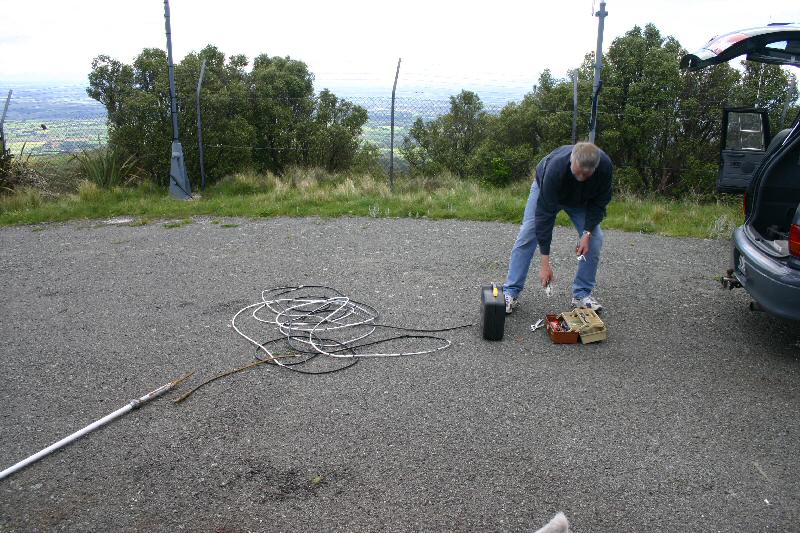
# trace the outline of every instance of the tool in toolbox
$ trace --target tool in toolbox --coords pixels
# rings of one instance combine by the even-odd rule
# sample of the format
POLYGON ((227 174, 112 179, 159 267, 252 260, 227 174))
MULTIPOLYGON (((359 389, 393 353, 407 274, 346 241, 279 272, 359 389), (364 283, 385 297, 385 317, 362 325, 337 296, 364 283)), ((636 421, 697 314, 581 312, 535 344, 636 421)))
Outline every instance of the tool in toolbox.
POLYGON ((576 308, 571 311, 562 313, 558 315, 548 314, 546 318, 547 331, 552 341, 557 344, 570 344, 579 342, 586 344, 601 341, 607 339, 607 328, 595 311, 587 308, 576 308))
POLYGON ((495 283, 481 286, 481 326, 483 338, 487 340, 501 340, 503 336, 506 313, 505 312, 505 298, 503 292, 495 283))
POLYGON ((530 330, 533 332, 546 326, 545 321, 544 319, 540 319, 535 323, 530 326, 530 330))

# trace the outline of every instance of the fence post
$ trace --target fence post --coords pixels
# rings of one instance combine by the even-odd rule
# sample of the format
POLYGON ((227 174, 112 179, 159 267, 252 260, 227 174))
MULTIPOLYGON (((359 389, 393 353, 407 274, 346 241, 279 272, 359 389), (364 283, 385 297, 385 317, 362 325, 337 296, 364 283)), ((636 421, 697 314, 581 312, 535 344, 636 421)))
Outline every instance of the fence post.
POLYGON ((396 88, 401 60, 399 57, 392 93, 390 128, 390 188, 391 192, 394 192, 394 128, 395 104, 396 88))
POLYGON ((790 101, 794 101, 796 97, 796 78, 791 78, 790 83, 788 90, 787 95, 781 115, 780 122, 780 127, 778 131, 782 130, 784 128, 785 120, 789 107, 790 101))
POLYGON ((574 145, 577 141, 577 125, 578 103, 578 70, 576 69, 573 73, 573 109, 572 132, 572 144, 574 145))
POLYGON ((206 59, 203 59, 197 86, 196 96, 197 118, 199 153, 199 157, 201 177, 201 189, 204 190, 206 183, 206 177, 204 165, 204 147, 202 137, 202 120, 200 100, 201 96, 201 88, 204 76, 206 65, 206 59))
POLYGON ((8 93, 1 118, 0 119, 0 141, 2 145, 2 153, 1 155, 5 153, 6 149, 6 140, 3 127, 7 112, 9 104, 13 91, 9 89, 8 93))

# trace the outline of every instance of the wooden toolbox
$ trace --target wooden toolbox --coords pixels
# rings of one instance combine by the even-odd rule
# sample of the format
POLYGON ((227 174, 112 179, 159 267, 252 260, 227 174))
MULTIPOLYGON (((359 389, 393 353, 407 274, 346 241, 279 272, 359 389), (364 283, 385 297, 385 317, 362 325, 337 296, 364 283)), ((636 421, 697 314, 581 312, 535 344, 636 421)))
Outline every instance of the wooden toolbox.
POLYGON ((571 344, 580 342, 584 344, 601 341, 607 339, 607 328, 595 311, 585 308, 576 308, 571 311, 562 313, 558 315, 552 314, 546 315, 547 329, 548 334, 553 342, 559 344, 571 344))

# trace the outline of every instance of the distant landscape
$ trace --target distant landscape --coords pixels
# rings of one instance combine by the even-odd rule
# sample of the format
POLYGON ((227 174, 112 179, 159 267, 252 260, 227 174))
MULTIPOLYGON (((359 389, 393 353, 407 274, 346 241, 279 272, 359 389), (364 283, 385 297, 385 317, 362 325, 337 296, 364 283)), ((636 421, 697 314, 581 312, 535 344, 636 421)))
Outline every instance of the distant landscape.
MULTIPOLYGON (((87 96, 85 85, 16 84, 11 87, 0 87, 1 107, 10 88, 13 92, 4 125, 7 147, 12 154, 33 156, 76 152, 96 147, 107 140, 106 111, 103 105, 87 96)), ((449 97, 462 90, 424 87, 410 87, 398 92, 395 107, 395 147, 401 143, 404 135, 418 116, 429 121, 448 112, 450 106, 449 97)), ((388 151, 390 143, 391 103, 391 88, 375 87, 356 87, 333 88, 332 92, 364 108, 369 112, 369 120, 364 128, 362 139, 375 145, 383 152, 388 151)), ((479 88, 473 88, 481 97, 488 112, 496 113, 508 102, 521 99, 524 93, 518 88, 505 90, 486 86, 482 95, 479 88)))

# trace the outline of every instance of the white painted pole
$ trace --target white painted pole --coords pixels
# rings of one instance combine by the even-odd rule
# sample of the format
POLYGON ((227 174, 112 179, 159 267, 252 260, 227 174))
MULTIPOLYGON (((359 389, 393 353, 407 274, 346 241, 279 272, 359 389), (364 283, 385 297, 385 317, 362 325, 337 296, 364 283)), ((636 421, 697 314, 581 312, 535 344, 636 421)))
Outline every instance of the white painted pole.
POLYGON ((111 413, 76 432, 64 438, 33 455, 0 472, 0 480, 5 478, 28 465, 36 461, 58 449, 74 441, 97 428, 102 426, 113 420, 151 400, 161 395, 189 378, 193 374, 189 374, 181 378, 177 379, 154 390, 142 397, 131 401, 123 407, 111 413))

